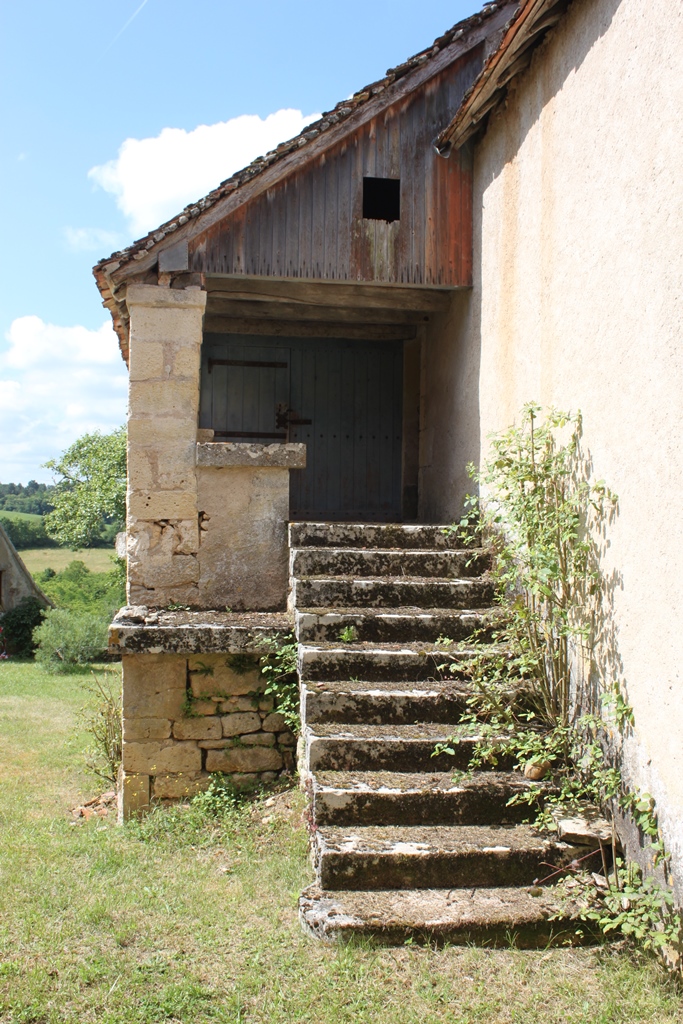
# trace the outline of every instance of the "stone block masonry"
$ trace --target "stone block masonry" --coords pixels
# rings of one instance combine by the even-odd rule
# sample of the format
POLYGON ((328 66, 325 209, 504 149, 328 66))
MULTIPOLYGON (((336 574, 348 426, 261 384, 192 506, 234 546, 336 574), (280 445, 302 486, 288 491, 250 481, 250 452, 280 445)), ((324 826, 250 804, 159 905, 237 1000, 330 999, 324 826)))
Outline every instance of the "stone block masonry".
POLYGON ((188 799, 207 787, 213 772, 230 774, 238 787, 273 781, 280 772, 293 770, 295 740, 282 715, 274 711, 272 698, 264 694, 265 681, 259 670, 257 654, 216 652, 204 653, 123 653, 123 749, 121 791, 121 809, 124 819, 147 811, 153 803, 188 799))

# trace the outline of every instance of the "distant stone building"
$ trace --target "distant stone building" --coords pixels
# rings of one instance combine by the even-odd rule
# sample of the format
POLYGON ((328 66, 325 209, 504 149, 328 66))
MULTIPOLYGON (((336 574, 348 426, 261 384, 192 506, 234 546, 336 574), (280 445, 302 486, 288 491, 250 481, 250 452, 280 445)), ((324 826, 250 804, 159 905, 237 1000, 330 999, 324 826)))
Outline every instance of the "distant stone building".
POLYGON ((0 524, 0 613, 11 610, 23 599, 27 597, 35 597, 47 607, 52 604, 41 589, 35 582, 20 557, 1 523, 0 524))

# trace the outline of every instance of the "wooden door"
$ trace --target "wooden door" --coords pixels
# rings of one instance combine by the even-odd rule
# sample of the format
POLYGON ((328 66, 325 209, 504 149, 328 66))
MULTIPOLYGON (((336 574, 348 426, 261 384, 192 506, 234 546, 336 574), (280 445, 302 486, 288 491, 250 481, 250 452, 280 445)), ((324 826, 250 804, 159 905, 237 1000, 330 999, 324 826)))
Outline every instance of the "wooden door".
POLYGON ((398 521, 401 515, 402 397, 403 346, 400 342, 206 335, 204 345, 200 426, 213 427, 217 440, 277 442, 287 440, 307 444, 307 467, 290 473, 290 519, 297 520, 398 521))

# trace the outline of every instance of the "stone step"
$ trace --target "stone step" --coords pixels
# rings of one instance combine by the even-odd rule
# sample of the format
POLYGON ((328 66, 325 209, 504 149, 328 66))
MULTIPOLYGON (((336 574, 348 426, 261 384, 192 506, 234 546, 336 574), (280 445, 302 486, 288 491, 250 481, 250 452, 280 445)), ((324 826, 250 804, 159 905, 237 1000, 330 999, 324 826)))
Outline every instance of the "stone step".
POLYGON ((331 578, 314 576, 292 579, 292 602, 295 609, 316 608, 352 609, 361 608, 390 608, 413 607, 428 609, 481 609, 492 606, 495 594, 493 581, 485 577, 464 579, 425 577, 408 577, 356 578, 352 576, 331 578))
MULTIPOLYGON (((358 644, 299 645, 298 662, 301 681, 363 680, 368 681, 411 681, 434 680, 443 675, 441 666, 447 665, 448 675, 459 679, 458 663, 466 661, 472 656, 472 650, 466 649, 446 653, 430 644, 358 644)), ((491 646, 488 650, 492 656, 503 648, 491 646)))
MULTIPOLYGON (((380 725, 308 723, 304 731, 305 761, 308 771, 315 773, 324 770, 333 771, 446 772, 466 770, 480 736, 470 727, 428 723, 413 725, 380 725), (436 745, 447 741, 452 736, 458 736, 453 755, 444 753, 433 756, 436 745)), ((511 769, 512 761, 501 758, 498 767, 502 770, 511 769)))
POLYGON ((330 826, 317 827, 313 835, 313 855, 319 885, 325 889, 377 890, 386 889, 423 889, 528 886, 581 855, 581 848, 542 836, 529 825, 379 826, 330 826))
POLYGON ((344 547, 374 549, 380 548, 429 549, 451 550, 462 548, 464 543, 446 526, 417 524, 382 524, 306 522, 296 522, 289 525, 290 547, 344 547))
POLYGON ((514 795, 527 791, 529 783, 520 772, 477 772, 459 779, 452 772, 432 773, 354 772, 323 771, 315 773, 312 780, 313 814, 316 825, 456 825, 463 824, 474 825, 519 823, 529 816, 529 807, 524 805, 508 806, 508 802, 514 795))
POLYGON ((479 577, 490 568, 490 555, 480 549, 466 550, 439 550, 369 549, 341 547, 309 547, 290 549, 290 575, 295 578, 316 576, 349 577, 425 577, 462 578, 479 577))
POLYGON ((561 900, 550 885, 534 896, 522 888, 493 888, 362 891, 327 891, 312 885, 302 893, 299 902, 300 919, 305 930, 322 941, 341 941, 356 936, 370 937, 387 944, 401 944, 410 939, 422 942, 526 948, 545 948, 552 945, 577 945, 594 940, 589 925, 579 920, 580 904, 561 900))
POLYGON ((467 701, 473 691, 462 683, 415 682, 369 682, 321 681, 304 683, 301 687, 302 715, 307 723, 413 724, 419 722, 446 723, 456 724, 468 708, 467 701))
POLYGON ((346 633, 351 641, 374 642, 433 642, 442 637, 458 642, 465 640, 476 631, 482 640, 490 638, 491 632, 502 620, 498 609, 466 610, 419 609, 399 608, 382 610, 358 608, 341 611, 322 608, 296 611, 296 631, 299 642, 306 643, 341 641, 346 633))

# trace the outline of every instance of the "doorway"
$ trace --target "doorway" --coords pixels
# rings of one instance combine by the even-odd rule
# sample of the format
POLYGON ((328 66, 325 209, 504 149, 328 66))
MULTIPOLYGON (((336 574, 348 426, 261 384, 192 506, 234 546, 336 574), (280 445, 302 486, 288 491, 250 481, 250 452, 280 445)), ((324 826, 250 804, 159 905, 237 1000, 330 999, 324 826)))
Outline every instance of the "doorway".
POLYGON ((301 442, 307 444, 307 467, 290 473, 290 519, 295 520, 400 521, 402 492, 403 342, 213 334, 205 334, 202 361, 200 427, 213 428, 216 441, 267 443, 301 442))

